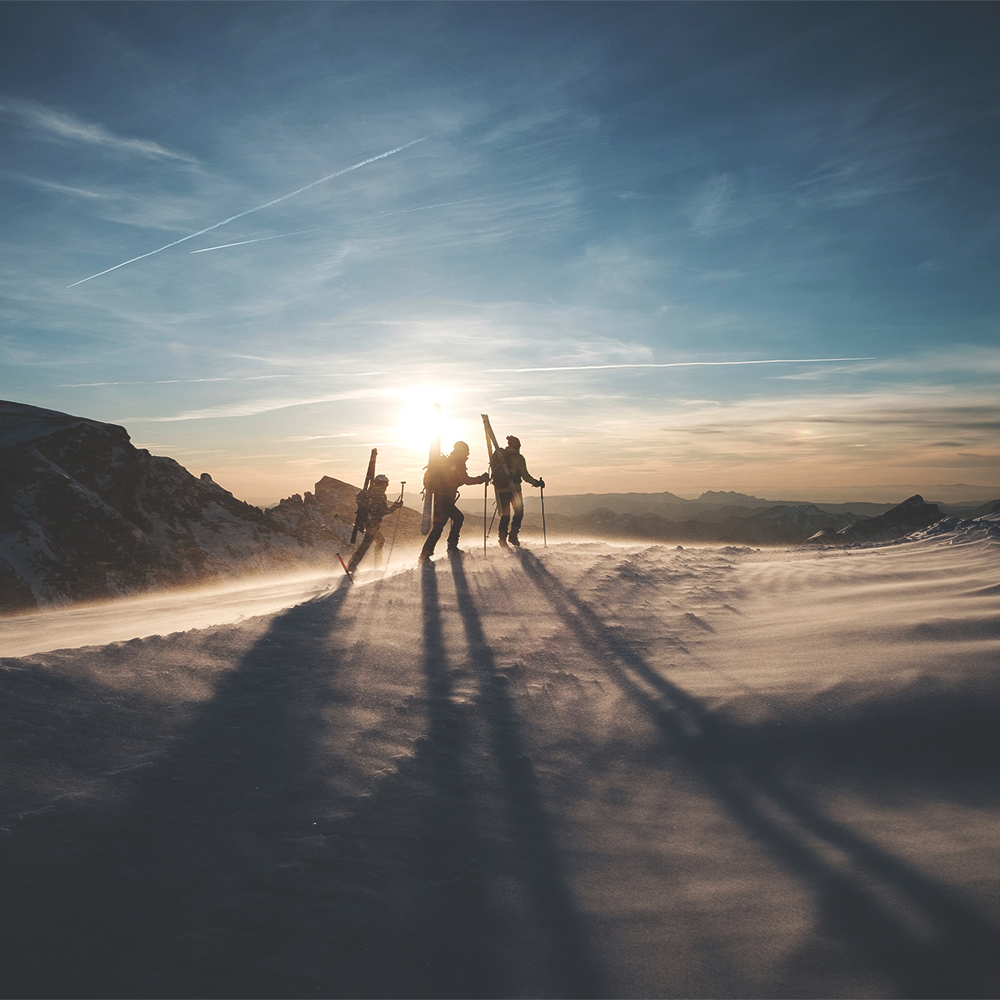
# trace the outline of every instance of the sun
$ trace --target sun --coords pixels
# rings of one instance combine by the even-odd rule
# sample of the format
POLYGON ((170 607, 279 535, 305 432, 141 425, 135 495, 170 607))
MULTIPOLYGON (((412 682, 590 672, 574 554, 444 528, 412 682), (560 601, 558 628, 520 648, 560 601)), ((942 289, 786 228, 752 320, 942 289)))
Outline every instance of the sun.
POLYGON ((396 437, 399 444, 406 448, 426 455, 433 437, 440 432, 442 450, 447 454, 456 440, 469 440, 464 435, 470 432, 467 422, 451 416, 449 404, 453 395, 445 386, 414 386, 403 392, 403 403, 396 427, 396 437), (441 414, 439 417, 434 408, 435 402, 441 406, 441 414))

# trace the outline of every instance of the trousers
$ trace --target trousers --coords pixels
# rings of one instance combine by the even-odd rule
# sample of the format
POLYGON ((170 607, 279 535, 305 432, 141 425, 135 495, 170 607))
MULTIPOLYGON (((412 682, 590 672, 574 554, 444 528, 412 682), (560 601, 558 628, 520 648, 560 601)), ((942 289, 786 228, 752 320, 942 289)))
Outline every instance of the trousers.
POLYGON ((434 500, 434 514, 431 529, 421 550, 421 555, 429 557, 432 553, 449 519, 452 523, 447 540, 447 544, 450 549, 457 547, 462 526, 464 522, 464 514, 455 506, 457 498, 444 496, 436 494, 434 500))
POLYGON ((376 570, 380 567, 383 548, 385 539, 380 529, 381 519, 371 522, 364 528, 364 538, 348 562, 348 569, 352 574, 370 547, 374 543, 375 547, 374 560, 376 570))
POLYGON ((499 523, 499 536, 502 540, 506 540, 509 534, 512 538, 517 539, 524 514, 524 508, 523 497, 520 491, 514 492, 500 492, 497 497, 501 516, 499 523), (511 518, 511 508, 514 512, 511 518))

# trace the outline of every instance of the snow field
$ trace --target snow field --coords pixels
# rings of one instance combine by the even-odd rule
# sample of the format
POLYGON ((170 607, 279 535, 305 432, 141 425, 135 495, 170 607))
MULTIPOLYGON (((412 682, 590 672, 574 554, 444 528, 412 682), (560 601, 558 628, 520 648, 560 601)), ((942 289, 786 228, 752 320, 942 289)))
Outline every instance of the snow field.
MULTIPOLYGON (((510 555, 473 553, 348 587, 342 578, 245 593, 247 611, 313 588, 304 604, 236 624, 0 661, 5 739, 3 850, 12 877, 3 931, 17 958, 2 975, 3 995, 152 996, 989 996, 1000 985, 995 775, 999 637, 997 543, 951 534, 888 547, 830 552, 570 543, 510 555)), ((197 595, 198 613, 229 616, 240 601, 231 591, 197 595)), ((195 609, 166 601, 162 620, 176 623, 195 609)), ((85 628, 109 627, 115 606, 105 606, 85 628)), ((143 628, 159 613, 146 598, 143 628)))

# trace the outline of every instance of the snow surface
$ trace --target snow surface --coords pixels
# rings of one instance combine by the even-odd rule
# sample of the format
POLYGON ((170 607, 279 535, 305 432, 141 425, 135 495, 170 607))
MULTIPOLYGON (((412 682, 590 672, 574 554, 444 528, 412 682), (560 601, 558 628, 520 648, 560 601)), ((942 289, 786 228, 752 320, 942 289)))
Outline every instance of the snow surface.
POLYGON ((0 660, 4 806, 0 842, 7 879, 0 929, 10 956, 0 971, 2 996, 450 996, 794 997, 995 996, 1000 988, 1000 796, 997 791, 1000 673, 1000 544, 988 525, 958 523, 898 545, 823 551, 566 543, 511 555, 477 552, 386 575, 288 579, 266 586, 171 595, 3 621, 5 651, 139 637, 0 660))
POLYGON ((21 657, 34 653, 63 648, 96 645, 238 622, 257 615, 269 614, 295 605, 330 590, 342 573, 338 564, 335 578, 332 571, 317 573, 314 569, 308 572, 243 580, 239 583, 159 591, 154 595, 83 605, 0 618, 0 657, 21 657))

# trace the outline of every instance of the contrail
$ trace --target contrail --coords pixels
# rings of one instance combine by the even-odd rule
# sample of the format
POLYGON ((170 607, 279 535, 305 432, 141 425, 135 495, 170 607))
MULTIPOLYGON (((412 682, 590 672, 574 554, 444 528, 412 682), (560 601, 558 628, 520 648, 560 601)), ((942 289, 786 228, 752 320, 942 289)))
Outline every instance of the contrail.
POLYGON ((798 363, 818 363, 869 360, 878 360, 874 357, 852 357, 846 358, 773 359, 742 361, 703 361, 664 363, 644 363, 545 367, 484 369, 488 373, 519 373, 619 369, 688 367, 693 366, 723 366, 798 363))
POLYGON ((297 195, 311 188, 376 161, 397 153, 430 137, 432 133, 380 154, 373 156, 348 167, 325 176, 285 195, 279 197, 259 206, 246 210, 219 222, 152 251, 128 260, 76 282, 66 287, 71 288, 137 261, 156 254, 191 239, 216 229, 245 216, 272 206, 297 195))
POLYGON ((266 237, 252 239, 190 251, 191 254, 195 254, 243 245, 332 229, 375 219, 387 218, 408 213, 461 204, 479 199, 463 199, 463 200, 418 207, 391 213, 383 213, 335 224, 266 237))

